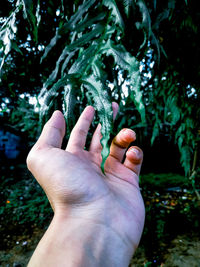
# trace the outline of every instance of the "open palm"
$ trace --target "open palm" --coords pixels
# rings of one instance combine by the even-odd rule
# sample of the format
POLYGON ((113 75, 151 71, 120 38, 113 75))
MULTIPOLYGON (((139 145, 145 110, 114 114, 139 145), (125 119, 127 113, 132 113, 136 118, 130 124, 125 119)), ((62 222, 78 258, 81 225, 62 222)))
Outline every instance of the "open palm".
MULTIPOLYGON (((113 139, 110 150, 110 154, 105 165, 105 176, 101 170, 101 146, 100 142, 101 136, 99 124, 92 138, 89 150, 84 150, 87 135, 89 128, 94 116, 94 108, 88 105, 83 112, 71 133, 69 141, 66 150, 61 149, 62 142, 65 132, 65 122, 62 113, 57 110, 46 124, 39 139, 32 149, 28 156, 27 161, 28 167, 44 190, 48 198, 55 213, 68 218, 78 219, 87 221, 89 225, 93 224, 101 224, 113 231, 122 238, 124 242, 135 250, 140 240, 144 222, 144 207, 138 184, 138 176, 140 171, 142 160, 142 151, 137 147, 131 147, 126 151, 130 143, 135 140, 135 133, 129 129, 124 129, 119 132, 117 136, 113 139), (125 152, 127 156, 122 164, 122 162, 125 152)), ((114 102, 113 106, 114 116, 117 112, 117 106, 114 102)))

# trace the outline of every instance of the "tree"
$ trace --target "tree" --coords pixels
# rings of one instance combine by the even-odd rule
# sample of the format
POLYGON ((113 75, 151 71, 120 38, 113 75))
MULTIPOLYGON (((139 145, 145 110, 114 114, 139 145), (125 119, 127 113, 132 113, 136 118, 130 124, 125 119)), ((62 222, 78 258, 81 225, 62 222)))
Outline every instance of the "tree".
MULTIPOLYGON (((97 109, 100 120, 102 124, 103 164, 109 152, 107 144, 112 128, 112 120, 111 99, 115 99, 123 106, 122 114, 126 116, 126 120, 135 120, 139 129, 143 132, 143 140, 146 132, 150 129, 152 144, 159 134, 163 131, 178 144, 181 155, 181 162, 188 175, 191 168, 192 156, 197 149, 199 138, 197 131, 199 124, 198 118, 200 113, 199 102, 199 79, 200 72, 197 58, 200 52, 199 39, 199 27, 198 23, 200 14, 196 8, 195 1, 178 0, 153 1, 131 0, 108 0, 100 1, 92 0, 84 1, 78 0, 71 3, 65 0, 44 2, 27 0, 19 0, 12 3, 6 1, 7 9, 0 11, 2 26, 0 31, 2 60, 1 91, 2 99, 9 96, 11 109, 21 93, 26 92, 39 95, 43 102, 40 112, 41 118, 45 118, 45 114, 56 107, 64 110, 69 130, 74 122, 74 115, 80 112, 79 107, 84 106, 86 102, 93 103, 97 109), (128 94, 123 90, 125 83, 128 94), (111 84, 114 84, 113 90, 109 89, 111 84), (138 68, 142 68, 141 76, 138 68), (124 114, 127 110, 132 112, 124 114)), ((119 125, 123 127, 123 119, 119 125)))

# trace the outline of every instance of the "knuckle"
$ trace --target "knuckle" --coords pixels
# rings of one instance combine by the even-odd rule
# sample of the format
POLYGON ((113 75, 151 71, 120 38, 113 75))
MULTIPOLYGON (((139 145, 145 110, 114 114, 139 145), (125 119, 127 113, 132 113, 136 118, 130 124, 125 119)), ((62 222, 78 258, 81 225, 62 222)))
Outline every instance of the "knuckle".
POLYGON ((119 147, 120 148, 127 148, 131 142, 132 142, 136 139, 136 135, 134 131, 130 129, 126 128, 125 128, 121 130, 116 136, 113 140, 113 143, 119 147))
POLYGON ((117 136, 113 139, 113 144, 122 149, 126 149, 128 147, 129 143, 129 142, 126 141, 128 140, 125 140, 120 136, 119 135, 117 136))

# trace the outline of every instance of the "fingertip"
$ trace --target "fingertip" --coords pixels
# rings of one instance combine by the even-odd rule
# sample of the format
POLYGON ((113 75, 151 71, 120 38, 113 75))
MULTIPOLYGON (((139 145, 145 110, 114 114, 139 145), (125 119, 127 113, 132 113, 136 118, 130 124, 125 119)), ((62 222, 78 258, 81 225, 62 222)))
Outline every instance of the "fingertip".
POLYGON ((120 132, 119 135, 120 135, 122 140, 124 140, 130 143, 131 142, 135 141, 136 139, 136 133, 131 129, 127 128, 123 128, 120 132))
POLYGON ((93 119, 95 111, 94 107, 90 105, 86 106, 86 107, 83 112, 86 117, 87 115, 88 119, 93 119))
POLYGON ((59 110, 55 110, 52 115, 56 114, 60 114, 63 115, 63 113, 59 110))
POLYGON ((116 135, 112 141, 110 149, 110 155, 115 158, 117 159, 121 162, 124 156, 124 154, 126 150, 132 141, 133 142, 135 139, 135 133, 134 131, 130 129, 124 128, 116 135))
POLYGON ((65 120, 63 115, 61 111, 57 110, 55 111, 54 111, 51 117, 44 126, 41 134, 36 144, 37 149, 38 148, 51 147, 55 147, 60 148, 62 143, 63 138, 65 134, 65 120))
POLYGON ((119 104, 118 106, 117 102, 112 102, 113 116, 113 120, 115 120, 117 114, 119 109, 119 104))
POLYGON ((95 110, 93 106, 92 105, 88 105, 84 108, 86 109, 95 110))
POLYGON ((128 168, 134 172, 135 174, 139 176, 143 159, 143 154, 142 150, 138 147, 135 146, 133 147, 134 146, 130 147, 126 153, 126 157, 124 162, 124 166, 128 168))
POLYGON ((112 102, 112 108, 114 109, 118 109, 119 107, 118 103, 116 102, 112 102))
POLYGON ((51 118, 54 117, 59 117, 57 116, 64 117, 63 113, 59 110, 55 110, 52 114, 51 118))
POLYGON ((136 164, 140 164, 142 162, 143 158, 143 151, 138 147, 134 146, 133 148, 133 146, 129 148, 126 153, 127 158, 133 163, 136 164))
POLYGON ((52 126, 56 128, 61 130, 63 137, 65 133, 65 121, 63 113, 59 110, 55 110, 57 111, 54 111, 49 121, 49 122, 51 125, 52 126))
POLYGON ((50 119, 52 119, 52 118, 55 119, 60 118, 61 120, 65 118, 64 117, 63 113, 59 110, 55 110, 52 114, 52 115, 50 119))

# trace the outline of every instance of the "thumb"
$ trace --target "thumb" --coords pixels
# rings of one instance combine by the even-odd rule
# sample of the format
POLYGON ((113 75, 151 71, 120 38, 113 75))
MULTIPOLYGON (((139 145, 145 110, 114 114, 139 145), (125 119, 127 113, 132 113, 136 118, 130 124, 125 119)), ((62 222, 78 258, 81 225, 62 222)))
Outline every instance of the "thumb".
POLYGON ((45 125, 39 138, 36 144, 34 145, 37 147, 43 148, 44 147, 52 147, 61 148, 63 138, 65 134, 65 122, 63 114, 59 110, 55 111, 49 120, 45 125))

